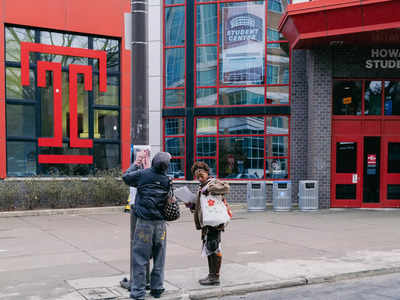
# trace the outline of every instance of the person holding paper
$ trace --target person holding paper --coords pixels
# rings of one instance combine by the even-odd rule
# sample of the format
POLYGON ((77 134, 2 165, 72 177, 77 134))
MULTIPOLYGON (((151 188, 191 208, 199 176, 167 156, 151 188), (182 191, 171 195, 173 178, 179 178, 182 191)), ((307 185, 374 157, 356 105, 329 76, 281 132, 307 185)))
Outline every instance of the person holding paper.
POLYGON ((220 271, 222 260, 222 254, 220 246, 221 238, 221 232, 224 231, 224 224, 220 224, 216 226, 204 226, 202 222, 202 212, 200 202, 201 194, 207 195, 208 193, 225 196, 229 191, 229 185, 226 183, 209 176, 210 168, 205 162, 195 162, 191 169, 193 175, 200 183, 197 194, 196 203, 187 202, 186 206, 190 208, 194 215, 194 221, 197 230, 201 230, 202 248, 202 253, 206 255, 208 260, 209 274, 204 278, 199 280, 200 285, 220 285, 220 271))

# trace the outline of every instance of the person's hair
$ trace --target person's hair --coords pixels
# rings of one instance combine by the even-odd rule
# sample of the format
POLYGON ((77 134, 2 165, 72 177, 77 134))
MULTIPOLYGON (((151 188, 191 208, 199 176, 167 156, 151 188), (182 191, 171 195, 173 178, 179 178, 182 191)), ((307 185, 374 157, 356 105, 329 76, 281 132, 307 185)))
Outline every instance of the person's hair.
POLYGON ((194 176, 197 170, 203 170, 209 174, 210 173, 210 169, 208 165, 204 162, 200 161, 196 161, 193 165, 191 169, 191 171, 193 175, 194 176))

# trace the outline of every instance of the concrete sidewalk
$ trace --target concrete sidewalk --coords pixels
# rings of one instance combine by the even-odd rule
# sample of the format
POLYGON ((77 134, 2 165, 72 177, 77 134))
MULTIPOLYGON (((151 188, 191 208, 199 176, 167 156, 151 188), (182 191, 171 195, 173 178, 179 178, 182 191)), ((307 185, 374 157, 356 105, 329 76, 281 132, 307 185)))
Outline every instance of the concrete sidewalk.
MULTIPOLYGON (((168 230, 168 241, 165 284, 166 292, 161 299, 200 299, 308 284, 372 275, 400 272, 400 230, 400 210, 331 209, 312 212, 276 212, 270 211, 250 213, 239 207, 234 210, 234 218, 223 235, 223 261, 220 288, 201 287, 196 281, 207 274, 207 261, 200 257, 200 241, 199 232, 195 231, 191 216, 185 209, 180 221, 170 223, 168 230)), ((73 247, 68 253, 76 257, 76 261, 71 260, 61 263, 65 268, 74 266, 82 269, 80 273, 76 270, 73 276, 64 275, 66 284, 62 294, 53 292, 53 298, 34 298, 41 299, 82 300, 86 299, 128 299, 128 292, 119 287, 119 282, 129 271, 129 241, 122 241, 129 237, 129 216, 120 212, 105 213, 94 215, 21 217, 17 218, 0 218, 0 225, 5 224, 4 220, 22 219, 32 226, 40 228, 42 234, 56 236, 58 240, 73 247), (84 270, 85 256, 96 264, 109 267, 103 271, 91 272, 84 270), (76 232, 81 227, 80 233, 76 232)), ((11 272, 17 267, 11 263, 7 266, 1 266, 5 261, 0 248, 0 278, 3 271, 11 272)), ((32 266, 23 266, 26 260, 21 262, 20 267, 33 274, 32 266)), ((18 257, 7 257, 12 259, 18 264, 18 257)), ((3 284, 0 279, 0 291, 3 284)), ((36 259, 33 253, 32 260, 36 259)), ((11 295, 12 289, 8 289, 11 295)))

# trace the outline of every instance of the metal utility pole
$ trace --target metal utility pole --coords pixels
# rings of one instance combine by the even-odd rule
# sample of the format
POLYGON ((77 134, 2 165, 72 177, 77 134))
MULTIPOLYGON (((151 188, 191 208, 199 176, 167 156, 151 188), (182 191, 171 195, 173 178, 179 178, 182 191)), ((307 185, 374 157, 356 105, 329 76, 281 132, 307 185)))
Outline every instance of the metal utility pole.
POLYGON ((148 45, 147 39, 148 7, 147 0, 131 0, 131 6, 132 26, 131 30, 132 34, 131 48, 132 62, 132 69, 131 78, 132 82, 131 91, 131 108, 132 112, 131 119, 132 124, 131 133, 131 140, 133 145, 147 145, 149 141, 149 134, 148 89, 148 78, 147 63, 148 57, 147 53, 148 45))
MULTIPOLYGON (((147 47, 147 0, 132 0, 131 3, 131 65, 131 145, 147 145, 149 141, 148 124, 149 124, 148 101, 148 96, 147 47)), ((133 276, 133 260, 132 262, 134 234, 136 226, 136 217, 131 206, 130 213, 130 279, 124 278, 121 282, 121 286, 130 290, 133 276)), ((149 283, 149 266, 148 264, 146 278, 147 286, 149 283)))

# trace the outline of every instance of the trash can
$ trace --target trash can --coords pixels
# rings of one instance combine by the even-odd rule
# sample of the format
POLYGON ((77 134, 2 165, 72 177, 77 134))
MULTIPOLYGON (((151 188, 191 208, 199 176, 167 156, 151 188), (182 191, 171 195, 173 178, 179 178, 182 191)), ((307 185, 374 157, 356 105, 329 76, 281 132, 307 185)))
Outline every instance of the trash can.
POLYGON ((303 211, 316 210, 319 208, 318 193, 318 181, 306 180, 301 180, 303 181, 299 181, 299 209, 303 211))
POLYGON ((290 210, 292 206, 291 195, 291 182, 289 181, 277 181, 273 183, 273 209, 276 211, 288 211, 290 210))
POLYGON ((248 182, 247 185, 247 203, 248 211, 264 211, 266 208, 266 184, 265 182, 261 182, 257 181, 259 182, 248 182))

